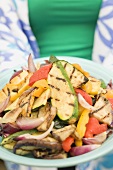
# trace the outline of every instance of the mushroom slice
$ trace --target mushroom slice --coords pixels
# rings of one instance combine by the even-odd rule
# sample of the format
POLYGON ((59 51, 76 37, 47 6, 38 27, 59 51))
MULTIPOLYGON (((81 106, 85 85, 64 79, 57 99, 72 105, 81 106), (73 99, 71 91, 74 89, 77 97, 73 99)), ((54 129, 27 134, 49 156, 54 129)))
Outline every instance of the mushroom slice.
POLYGON ((56 140, 53 138, 52 138, 48 137, 50 138, 45 139, 47 138, 41 140, 31 139, 27 139, 19 141, 18 141, 14 147, 13 151, 15 154, 17 149, 30 150, 43 150, 47 151, 45 150, 52 152, 50 151, 54 152, 63 150, 62 149, 62 147, 61 143, 60 143, 56 140))
POLYGON ((73 125, 69 125, 67 126, 66 126, 63 128, 57 130, 53 130, 52 134, 54 138, 60 141, 63 141, 68 137, 74 132, 76 127, 73 125))

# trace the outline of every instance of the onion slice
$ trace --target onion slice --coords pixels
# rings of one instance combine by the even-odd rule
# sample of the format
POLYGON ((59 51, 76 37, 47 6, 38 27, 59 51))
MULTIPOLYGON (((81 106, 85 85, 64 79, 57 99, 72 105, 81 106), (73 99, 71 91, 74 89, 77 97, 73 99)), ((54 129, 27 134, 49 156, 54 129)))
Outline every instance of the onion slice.
POLYGON ((105 132, 107 131, 103 132, 99 134, 94 136, 95 137, 89 138, 84 138, 82 139, 84 143, 85 144, 89 144, 87 145, 94 144, 101 144, 106 140, 107 136, 107 132, 105 132))
POLYGON ((19 75, 23 70, 22 68, 21 70, 17 70, 19 71, 14 72, 9 81, 10 82, 14 77, 19 76, 19 75))
POLYGON ((17 137, 17 140, 32 139, 35 139, 40 140, 46 137, 52 130, 54 125, 54 121, 53 121, 50 126, 48 130, 42 134, 40 135, 32 135, 28 133, 26 134, 21 135, 17 137))
POLYGON ((22 108, 15 108, 17 109, 13 109, 13 110, 8 112, 0 119, 0 123, 11 123, 15 122, 17 118, 22 111, 22 108))
POLYGON ((24 130, 28 130, 33 129, 37 127, 43 123, 45 119, 44 117, 36 118, 23 117, 19 117, 16 122, 17 126, 21 129, 24 130))
POLYGON ((89 152, 95 149, 96 149, 102 145, 98 144, 93 144, 91 145, 86 145, 74 147, 71 148, 70 153, 71 156, 76 156, 84 154, 89 152))
POLYGON ((28 68, 29 72, 33 73, 37 70, 33 61, 33 59, 31 55, 31 53, 28 58, 28 68))
POLYGON ((8 96, 0 105, 0 113, 4 111, 6 108, 9 102, 10 98, 10 96, 8 96))
POLYGON ((2 130, 3 135, 7 136, 5 135, 8 134, 6 135, 10 134, 9 135, 19 131, 22 130, 14 123, 8 123, 4 124, 1 124, 0 126, 2 130))
POLYGON ((81 105, 83 107, 91 111, 94 111, 96 109, 88 103, 86 101, 79 92, 77 96, 78 96, 78 101, 81 105))
POLYGON ((27 66, 21 66, 22 70, 28 71, 28 70, 27 66))

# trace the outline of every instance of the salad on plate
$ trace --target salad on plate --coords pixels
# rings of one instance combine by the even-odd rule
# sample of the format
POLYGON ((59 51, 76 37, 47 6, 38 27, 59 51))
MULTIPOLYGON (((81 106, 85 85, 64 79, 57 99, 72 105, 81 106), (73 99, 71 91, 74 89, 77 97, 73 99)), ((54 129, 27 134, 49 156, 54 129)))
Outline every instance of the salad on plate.
POLYGON ((35 64, 30 54, 28 60, 28 67, 23 66, 20 70, 15 72, 5 86, 0 91, 0 134, 2 138, 1 145, 2 146, 7 149, 18 155, 25 155, 32 154, 35 158, 48 159, 62 159, 76 156, 84 154, 100 147, 113 132, 113 85, 111 79, 107 84, 101 79, 94 77, 87 72, 77 63, 70 63, 64 60, 60 60, 53 56, 43 62, 43 64, 35 64))

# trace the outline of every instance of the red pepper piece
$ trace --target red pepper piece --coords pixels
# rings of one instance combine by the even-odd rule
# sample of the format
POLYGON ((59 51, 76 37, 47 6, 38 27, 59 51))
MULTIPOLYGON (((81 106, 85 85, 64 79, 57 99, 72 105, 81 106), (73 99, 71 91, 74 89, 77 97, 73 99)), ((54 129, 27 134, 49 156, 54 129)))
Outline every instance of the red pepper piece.
POLYGON ((52 64, 47 64, 49 65, 46 65, 42 67, 33 74, 30 78, 29 82, 29 86, 31 86, 37 81, 43 79, 47 79, 48 75, 49 72, 52 66, 52 64))
POLYGON ((113 98, 108 98, 108 99, 110 102, 112 109, 113 111, 113 98))
POLYGON ((86 101, 88 103, 91 105, 93 104, 92 101, 92 99, 90 95, 84 91, 80 89, 75 89, 76 94, 77 93, 80 93, 82 96, 86 101))
POLYGON ((62 143, 62 149, 63 147, 64 151, 69 152, 69 151, 71 148, 71 146, 74 142, 74 138, 73 137, 69 137, 65 139, 62 143))
POLYGON ((99 124, 98 118, 97 120, 95 117, 91 117, 90 119, 89 117, 89 122, 87 123, 86 128, 85 137, 88 138, 92 138, 94 134, 95 135, 99 134, 107 130, 107 124, 103 123, 104 124, 99 124))

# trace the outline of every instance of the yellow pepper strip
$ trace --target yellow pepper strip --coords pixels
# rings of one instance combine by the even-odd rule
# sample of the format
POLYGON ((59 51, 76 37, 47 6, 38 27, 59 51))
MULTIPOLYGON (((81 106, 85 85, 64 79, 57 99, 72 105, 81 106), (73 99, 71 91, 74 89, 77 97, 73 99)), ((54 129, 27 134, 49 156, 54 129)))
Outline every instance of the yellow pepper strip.
POLYGON ((80 65, 75 63, 76 64, 71 64, 82 73, 87 77, 89 77, 89 73, 83 70, 81 66, 80 65))
POLYGON ((81 138, 80 140, 78 139, 75 140, 75 145, 78 146, 82 146, 82 142, 83 143, 81 138))
POLYGON ((108 89, 106 94, 104 94, 102 95, 108 99, 111 98, 113 98, 113 90, 110 90, 108 89))
POLYGON ((38 97, 45 91, 45 89, 41 87, 39 87, 39 88, 34 90, 33 95, 33 96, 38 97))
POLYGON ((80 138, 80 141, 76 141, 77 145, 79 144, 80 145, 82 141, 81 140, 85 134, 86 128, 86 124, 88 123, 89 119, 89 115, 90 111, 88 109, 84 109, 84 110, 81 115, 78 122, 77 126, 76 131, 78 134, 80 138))
POLYGON ((84 106, 83 108, 80 104, 78 104, 79 116, 81 115, 84 110, 84 106))
POLYGON ((92 88, 89 94, 93 95, 97 95, 98 94, 101 87, 101 81, 93 77, 90 77, 88 78, 92 85, 92 88))
POLYGON ((33 87, 38 87, 36 88, 40 87, 44 88, 46 90, 48 88, 49 88, 47 81, 44 79, 43 79, 36 81, 33 85, 33 87))
POLYGON ((49 88, 47 81, 44 79, 43 79, 36 81, 33 85, 33 87, 37 87, 39 89, 35 89, 33 93, 33 94, 35 97, 39 97, 42 93, 43 92, 48 88, 49 88))
POLYGON ((82 89, 87 93, 89 94, 92 90, 92 84, 89 80, 86 84, 82 85, 82 89))

